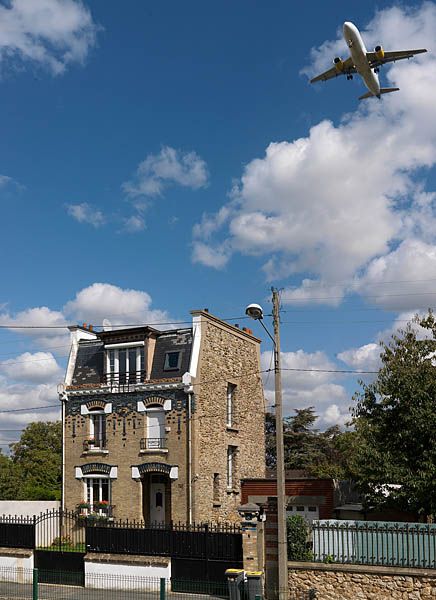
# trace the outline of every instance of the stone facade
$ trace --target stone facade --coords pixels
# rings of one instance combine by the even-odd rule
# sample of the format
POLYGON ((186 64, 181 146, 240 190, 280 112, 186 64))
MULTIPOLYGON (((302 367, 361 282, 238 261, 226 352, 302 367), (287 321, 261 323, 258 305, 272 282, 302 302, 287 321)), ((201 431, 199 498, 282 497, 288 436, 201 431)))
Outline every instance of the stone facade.
MULTIPOLYGON (((145 339, 146 378, 131 385, 106 389, 104 368, 107 363, 104 348, 122 339, 130 349, 129 330, 114 332, 114 340, 110 335, 86 332, 86 339, 81 346, 80 335, 73 346, 62 398, 64 406, 64 452, 63 507, 73 511, 85 499, 89 478, 105 477, 110 479, 110 501, 114 518, 148 520, 151 481, 161 480, 164 487, 165 522, 239 521, 237 508, 240 503, 240 479, 247 477, 262 477, 265 470, 264 403, 260 369, 259 340, 249 332, 240 330, 203 311, 194 311, 194 329, 162 333, 146 328, 131 335, 134 340, 145 339), (161 448, 143 448, 147 435, 147 410, 160 405, 164 411, 165 445, 161 448), (166 337, 183 342, 180 372, 165 374, 162 370, 169 346, 161 341, 166 337), (99 449, 89 444, 91 434, 90 421, 94 409, 105 417, 105 440, 99 449), (227 426, 227 401, 228 383, 234 386, 233 416, 231 426, 227 426), (228 447, 234 448, 232 485, 227 487, 228 447), (154 372, 160 379, 151 378, 154 372)), ((77 336, 77 327, 72 334, 77 336)))
POLYGON ((293 598, 314 589, 313 597, 320 600, 418 600, 436 597, 436 572, 422 569, 414 569, 387 567, 377 567, 354 565, 328 565, 313 563, 298 563, 292 562, 287 564, 289 569, 289 597, 293 598))
POLYGON ((193 425, 194 454, 193 469, 194 483, 193 492, 194 520, 232 521, 239 522, 237 508, 241 503, 240 480, 248 476, 263 477, 265 472, 264 400, 260 372, 259 342, 253 336, 221 321, 205 316, 198 374, 194 382, 196 393, 196 404, 193 425), (229 383, 235 385, 232 425, 227 427, 227 387, 229 383), (227 453, 229 446, 235 448, 232 484, 228 486, 227 475, 227 453), (219 482, 214 497, 214 476, 219 482))

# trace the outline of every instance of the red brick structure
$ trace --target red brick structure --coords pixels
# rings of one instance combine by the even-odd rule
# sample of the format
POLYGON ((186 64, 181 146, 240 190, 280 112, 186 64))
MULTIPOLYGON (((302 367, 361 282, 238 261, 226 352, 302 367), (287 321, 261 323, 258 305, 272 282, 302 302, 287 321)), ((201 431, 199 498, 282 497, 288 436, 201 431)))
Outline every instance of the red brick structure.
MULTIPOLYGON (((332 479, 318 479, 307 475, 302 471, 287 472, 285 485, 287 514, 300 514, 309 521, 316 519, 329 519, 334 518, 334 483, 332 479)), ((272 477, 266 478, 248 478, 241 481, 241 499, 243 504, 250 502, 255 503, 262 507, 266 514, 265 531, 264 536, 265 540, 264 565, 262 570, 265 572, 266 586, 268 597, 274 597, 277 578, 277 481, 272 477)))

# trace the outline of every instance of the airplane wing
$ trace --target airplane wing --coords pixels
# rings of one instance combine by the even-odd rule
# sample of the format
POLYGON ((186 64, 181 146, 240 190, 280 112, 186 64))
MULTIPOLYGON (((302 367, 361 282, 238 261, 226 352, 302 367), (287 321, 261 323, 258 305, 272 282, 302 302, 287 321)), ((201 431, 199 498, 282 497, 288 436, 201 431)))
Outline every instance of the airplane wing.
POLYGON ((338 68, 335 66, 331 68, 323 73, 310 80, 310 83, 314 83, 320 81, 326 81, 335 77, 340 76, 338 75, 357 73, 353 63, 351 57, 347 58, 342 64, 342 68, 338 68))
POLYGON ((370 64, 371 68, 377 67, 381 65, 403 59, 407 59, 411 58, 416 55, 427 52, 427 49, 414 49, 416 50, 411 50, 384 52, 383 58, 379 58, 376 52, 367 52, 367 58, 370 64))

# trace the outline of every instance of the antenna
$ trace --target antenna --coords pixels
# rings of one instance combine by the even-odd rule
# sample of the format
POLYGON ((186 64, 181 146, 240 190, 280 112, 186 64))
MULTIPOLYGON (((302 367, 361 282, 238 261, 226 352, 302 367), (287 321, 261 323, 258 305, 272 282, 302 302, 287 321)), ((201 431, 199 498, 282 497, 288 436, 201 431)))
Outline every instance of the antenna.
POLYGON ((102 326, 103 324, 103 331, 112 331, 113 329, 112 323, 107 319, 105 317, 103 320, 102 326))

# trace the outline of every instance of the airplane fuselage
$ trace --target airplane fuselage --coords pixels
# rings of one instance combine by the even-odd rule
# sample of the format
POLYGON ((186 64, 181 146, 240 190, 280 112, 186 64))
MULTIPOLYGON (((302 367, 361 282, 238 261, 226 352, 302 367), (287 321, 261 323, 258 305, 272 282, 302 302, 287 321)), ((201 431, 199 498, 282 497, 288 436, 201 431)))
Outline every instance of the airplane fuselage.
POLYGON ((366 86, 371 93, 379 98, 380 98, 380 83, 377 75, 370 67, 367 57, 367 50, 357 27, 352 22, 345 22, 343 26, 343 35, 349 49, 351 57, 357 72, 362 78, 366 86))

